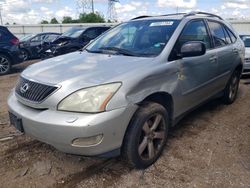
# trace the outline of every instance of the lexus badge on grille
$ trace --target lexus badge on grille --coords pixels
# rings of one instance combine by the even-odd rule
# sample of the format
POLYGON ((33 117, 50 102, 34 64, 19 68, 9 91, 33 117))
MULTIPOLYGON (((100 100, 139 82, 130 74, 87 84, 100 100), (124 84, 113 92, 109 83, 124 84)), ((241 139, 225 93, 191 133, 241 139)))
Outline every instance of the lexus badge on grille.
POLYGON ((21 85, 20 92, 23 93, 27 92, 28 88, 29 90, 29 85, 30 84, 26 83, 22 86, 21 85))

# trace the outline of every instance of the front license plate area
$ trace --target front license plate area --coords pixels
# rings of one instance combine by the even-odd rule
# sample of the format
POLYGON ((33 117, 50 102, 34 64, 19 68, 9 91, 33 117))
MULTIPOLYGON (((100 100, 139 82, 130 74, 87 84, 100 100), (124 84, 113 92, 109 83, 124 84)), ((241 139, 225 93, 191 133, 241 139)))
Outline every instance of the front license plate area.
POLYGON ((23 133, 24 131, 22 121, 21 119, 16 117, 15 115, 10 112, 9 113, 10 124, 12 125, 18 130, 23 133))

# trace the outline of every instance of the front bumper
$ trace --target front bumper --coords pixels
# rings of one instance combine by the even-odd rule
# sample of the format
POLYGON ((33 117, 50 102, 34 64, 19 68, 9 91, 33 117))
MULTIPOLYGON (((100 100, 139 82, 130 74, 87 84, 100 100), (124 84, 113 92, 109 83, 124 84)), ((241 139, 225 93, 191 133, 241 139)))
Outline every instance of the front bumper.
POLYGON ((76 113, 51 110, 50 109, 44 110, 39 110, 28 107, 19 102, 14 94, 12 92, 8 100, 9 111, 22 120, 24 131, 27 134, 36 139, 51 145, 61 151, 68 153, 89 156, 101 155, 117 149, 121 148, 124 136, 129 122, 138 106, 134 105, 106 112, 95 114, 76 113), (72 141, 77 138, 84 138, 99 135, 103 134, 103 139, 99 144, 91 146, 73 146, 72 141))

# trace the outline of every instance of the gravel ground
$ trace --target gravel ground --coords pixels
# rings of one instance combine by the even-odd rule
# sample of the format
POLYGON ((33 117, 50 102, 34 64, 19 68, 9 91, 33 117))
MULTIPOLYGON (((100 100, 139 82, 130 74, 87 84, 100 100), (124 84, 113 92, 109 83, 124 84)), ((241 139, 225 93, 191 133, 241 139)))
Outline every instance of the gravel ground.
POLYGON ((88 187, 164 187, 168 188, 188 187, 209 188, 213 187, 224 188, 234 187, 237 188, 250 187, 250 115, 249 111, 250 105, 250 78, 244 78, 241 82, 239 94, 237 101, 232 105, 228 106, 222 105, 219 100, 210 102, 190 114, 185 118, 171 131, 169 139, 162 156, 153 166, 144 171, 137 170, 128 168, 126 164, 119 158, 107 159, 89 158, 71 155, 60 152, 48 145, 32 139, 25 135, 18 134, 14 128, 9 125, 8 115, 6 101, 9 92, 13 88, 20 73, 27 66, 35 61, 31 61, 15 68, 14 73, 9 75, 0 77, 0 187, 6 188, 11 187, 15 188, 18 187, 59 187, 75 187, 79 188, 88 187))

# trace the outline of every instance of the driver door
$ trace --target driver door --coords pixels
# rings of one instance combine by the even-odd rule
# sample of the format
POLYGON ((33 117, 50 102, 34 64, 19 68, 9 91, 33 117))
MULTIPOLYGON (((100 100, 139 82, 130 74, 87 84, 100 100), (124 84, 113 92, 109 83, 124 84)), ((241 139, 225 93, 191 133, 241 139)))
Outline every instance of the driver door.
POLYGON ((205 22, 201 19, 197 20, 194 20, 187 23, 181 34, 178 39, 173 50, 175 52, 180 52, 180 49, 183 44, 190 41, 199 41, 204 42, 207 50, 205 55, 201 56, 183 58, 176 61, 179 65, 180 68, 178 77, 181 89, 181 95, 179 103, 181 107, 182 112, 186 111, 199 104, 203 101, 207 99, 212 95, 217 92, 216 83, 213 81, 218 74, 218 68, 217 55, 215 50, 211 50, 212 45, 211 41, 205 22))

